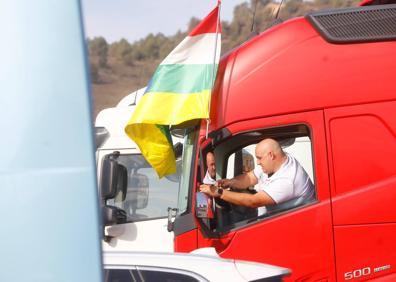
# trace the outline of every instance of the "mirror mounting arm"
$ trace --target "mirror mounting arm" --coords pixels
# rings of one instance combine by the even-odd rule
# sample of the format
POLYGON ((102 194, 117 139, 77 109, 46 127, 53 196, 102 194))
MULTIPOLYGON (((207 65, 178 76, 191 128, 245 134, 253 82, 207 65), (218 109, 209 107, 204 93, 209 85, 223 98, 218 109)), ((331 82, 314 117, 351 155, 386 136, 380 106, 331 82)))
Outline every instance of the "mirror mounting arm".
POLYGON ((113 236, 105 235, 104 233, 103 238, 104 242, 108 243, 109 244, 114 237, 113 236))

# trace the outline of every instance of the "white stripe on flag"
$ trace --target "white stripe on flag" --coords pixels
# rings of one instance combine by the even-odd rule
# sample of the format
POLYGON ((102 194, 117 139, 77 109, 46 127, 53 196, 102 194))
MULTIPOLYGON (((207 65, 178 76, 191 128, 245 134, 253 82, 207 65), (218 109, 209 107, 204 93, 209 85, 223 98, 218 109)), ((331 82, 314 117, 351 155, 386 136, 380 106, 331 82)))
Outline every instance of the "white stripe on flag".
MULTIPOLYGON (((216 37, 216 33, 207 33, 205 34, 197 35, 192 37, 188 36, 163 60, 161 64, 214 64, 214 56, 216 37)), ((219 62, 221 46, 221 35, 220 32, 217 36, 216 58, 215 63, 219 62)))

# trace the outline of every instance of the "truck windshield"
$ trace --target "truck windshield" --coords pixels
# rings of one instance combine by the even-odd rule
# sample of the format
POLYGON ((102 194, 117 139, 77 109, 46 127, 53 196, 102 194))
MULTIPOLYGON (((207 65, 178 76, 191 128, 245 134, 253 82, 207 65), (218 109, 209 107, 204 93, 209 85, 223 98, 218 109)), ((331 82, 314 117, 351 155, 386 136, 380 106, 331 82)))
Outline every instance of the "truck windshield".
POLYGON ((107 204, 113 205, 126 211, 127 215, 127 222, 137 221, 165 217, 167 216, 167 208, 176 206, 177 199, 177 195, 179 183, 179 178, 176 174, 174 177, 164 177, 160 179, 154 170, 141 154, 122 154, 117 158, 118 163, 126 168, 127 172, 127 188, 124 200, 122 194, 117 195, 115 199, 108 200, 107 204))
POLYGON ((195 151, 197 140, 198 133, 196 128, 187 129, 187 133, 185 137, 184 144, 182 162, 182 170, 180 183, 178 203, 178 213, 181 214, 187 211, 189 195, 190 187, 192 185, 194 169, 195 159, 195 151))

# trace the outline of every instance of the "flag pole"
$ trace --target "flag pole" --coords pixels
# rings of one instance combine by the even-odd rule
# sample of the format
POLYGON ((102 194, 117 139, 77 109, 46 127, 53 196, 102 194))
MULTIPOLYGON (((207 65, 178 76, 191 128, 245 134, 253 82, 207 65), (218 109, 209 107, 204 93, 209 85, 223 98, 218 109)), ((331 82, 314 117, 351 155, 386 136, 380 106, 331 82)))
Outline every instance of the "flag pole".
POLYGON ((221 0, 218 0, 218 4, 217 2, 218 8, 218 12, 216 28, 216 35, 214 53, 213 65, 212 78, 212 86, 210 91, 208 107, 208 112, 209 116, 206 120, 206 133, 205 135, 207 140, 208 138, 208 133, 210 121, 210 114, 211 102, 211 98, 215 80, 214 80, 216 68, 216 63, 218 36, 219 32, 220 20, 221 0))

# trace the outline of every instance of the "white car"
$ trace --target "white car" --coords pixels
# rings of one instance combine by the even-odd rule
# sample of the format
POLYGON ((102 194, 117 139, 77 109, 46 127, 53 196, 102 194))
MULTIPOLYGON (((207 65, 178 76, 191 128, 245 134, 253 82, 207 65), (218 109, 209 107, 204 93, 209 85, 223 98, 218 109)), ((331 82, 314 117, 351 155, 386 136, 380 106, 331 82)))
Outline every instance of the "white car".
MULTIPOLYGON (((214 251, 209 250, 212 254, 201 254, 202 251, 191 253, 166 253, 144 252, 126 252, 122 253, 105 252, 103 256, 104 264, 104 268, 105 282, 159 282, 163 281, 182 282, 195 282, 200 281, 221 282, 228 281, 232 282, 247 281, 272 281, 270 282, 282 281, 282 278, 290 273, 288 269, 270 265, 259 263, 220 258, 214 251)), ((207 253, 208 249, 203 251, 207 253)))

